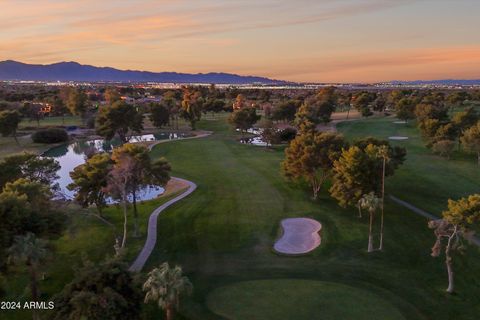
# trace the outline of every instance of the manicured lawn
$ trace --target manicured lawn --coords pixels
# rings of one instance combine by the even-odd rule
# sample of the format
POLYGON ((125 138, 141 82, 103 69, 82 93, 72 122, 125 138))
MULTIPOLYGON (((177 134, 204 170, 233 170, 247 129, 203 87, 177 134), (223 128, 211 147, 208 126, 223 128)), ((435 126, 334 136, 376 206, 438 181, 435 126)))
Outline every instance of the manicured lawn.
POLYGON ((387 192, 412 203, 421 208, 441 216, 441 211, 445 209, 448 198, 460 198, 479 191, 478 187, 480 183, 480 168, 476 162, 475 156, 465 154, 461 152, 456 152, 450 161, 434 154, 426 147, 414 123, 410 123, 406 125, 394 124, 395 119, 389 118, 382 118, 340 123, 337 127, 348 139, 366 136, 373 136, 378 138, 387 139, 391 136, 407 136, 410 140, 391 142, 395 145, 406 147, 408 153, 406 162, 389 181, 387 187, 387 192))
POLYGON ((239 282, 225 287, 221 287, 215 290, 208 296, 207 301, 209 308, 218 314, 228 319, 270 320, 285 319, 307 320, 314 319, 334 320, 341 319, 372 320, 405 320, 402 314, 392 305, 381 297, 364 290, 336 283, 296 279, 276 279, 274 280, 263 280, 239 282))
MULTIPOLYGON (((158 144, 152 151, 152 157, 164 156, 172 163, 173 175, 195 181, 199 188, 191 195, 165 211, 159 216, 157 246, 145 268, 145 272, 165 261, 182 265, 195 287, 193 296, 182 301, 181 314, 185 319, 218 319, 222 313, 233 319, 248 319, 250 314, 269 314, 282 310, 280 319, 340 319, 373 319, 375 315, 382 319, 476 319, 480 313, 480 282, 477 271, 480 264, 479 248, 469 248, 468 255, 455 257, 457 294, 449 296, 444 292, 447 282, 443 258, 435 259, 429 256, 434 239, 432 232, 426 226, 426 220, 393 203, 387 202, 386 210, 385 251, 367 254, 367 220, 357 218, 354 208, 342 209, 330 198, 326 187, 317 201, 312 201, 307 187, 287 183, 280 173, 280 163, 283 158, 283 148, 270 149, 240 144, 223 115, 222 119, 201 121, 198 128, 215 132, 206 138, 158 144), (286 217, 310 217, 322 222, 322 244, 310 254, 300 257, 286 257, 275 254, 271 248, 279 232, 279 222, 286 217), (272 305, 271 310, 261 306, 272 305), (371 314, 363 312, 367 307, 371 314)), ((414 127, 393 124, 394 118, 363 120, 340 124, 339 128, 348 137, 406 135, 410 140, 396 143, 406 145, 409 153, 407 162, 387 183, 387 191, 424 209, 437 213, 446 206, 446 198, 478 192, 479 170, 472 159, 457 154, 451 162, 433 155, 423 146, 414 127)), ((61 290, 74 274, 72 267, 80 264, 82 253, 86 253, 90 260, 97 261, 113 253, 114 229, 95 218, 72 211, 72 223, 67 233, 54 243, 57 253, 47 265, 47 277, 40 284, 44 299, 61 290)), ((15 274, 9 276, 9 301, 29 297, 24 291, 27 277, 15 274)), ((148 214, 165 199, 159 199, 140 205, 140 230, 145 230, 148 214)), ((131 261, 143 244, 145 231, 140 239, 128 238, 128 256, 131 261)), ((119 210, 112 206, 105 214, 120 233, 122 218, 119 210)), ((162 311, 154 304, 145 306, 143 317, 147 319, 164 317, 162 311)), ((24 319, 25 313, 9 313, 11 319, 24 319)))
MULTIPOLYGON (((63 118, 59 116, 51 117, 46 117, 39 121, 39 128, 45 127, 54 126, 80 126, 82 123, 80 116, 72 116, 70 115, 63 118)), ((37 128, 37 121, 31 121, 28 119, 24 119, 19 125, 19 129, 26 128, 37 128)))
POLYGON ((33 142, 29 135, 25 134, 26 135, 21 135, 17 137, 19 143, 18 145, 12 137, 4 137, 0 136, 0 160, 10 155, 23 152, 41 153, 52 147, 52 145, 44 144, 33 143, 33 142))
MULTIPOLYGON (((209 308, 214 302, 208 296, 216 290, 242 281, 293 278, 340 283, 380 296, 399 311, 405 319, 473 319, 480 311, 480 282, 475 273, 480 263, 478 248, 473 248, 468 256, 456 258, 458 295, 445 295, 446 279, 443 260, 430 258, 430 249, 435 238, 426 225, 426 220, 393 203, 387 202, 385 251, 367 254, 367 221, 356 217, 355 209, 340 209, 324 189, 319 201, 312 201, 306 188, 286 183, 280 172, 280 163, 283 158, 282 148, 273 150, 237 143, 236 135, 224 121, 201 121, 200 129, 213 130, 215 134, 205 139, 181 141, 158 145, 152 152, 154 157, 165 156, 172 164, 175 175, 195 181, 199 187, 190 197, 165 212, 159 219, 158 243, 153 255, 147 263, 146 271, 166 260, 182 265, 195 286, 194 295, 183 303, 181 312, 188 319, 215 319, 219 317, 209 308), (284 217, 310 217, 322 222, 322 245, 310 254, 302 257, 283 257, 273 253, 272 246, 279 231, 279 223, 284 217)), ((427 150, 409 140, 414 146, 409 149, 411 160, 397 176, 388 181, 388 191, 419 206, 427 202, 425 209, 443 208, 450 191, 455 195, 473 192, 475 176, 469 175, 463 183, 463 173, 456 177, 456 164, 427 154, 427 150), (422 176, 432 175, 431 180, 415 179, 414 175, 424 169, 415 169, 415 162, 430 158, 435 159, 424 164, 432 168, 422 176), (446 175, 452 179, 445 185, 441 178, 446 175), (456 186, 451 181, 461 183, 456 186)), ((377 119, 350 123, 341 129, 350 137, 357 135, 390 135, 392 129, 397 136, 415 129, 397 127, 389 129, 387 123, 393 126, 392 119, 377 119), (356 133, 353 126, 360 126, 356 133)), ((146 317, 152 317, 162 314, 155 305, 145 307, 146 317)), ((281 294, 273 291, 268 299, 290 304, 281 294)), ((466 172, 473 167, 466 161, 459 164, 466 172)), ((238 295, 232 296, 232 300, 239 299, 245 293, 237 290, 238 295)), ((337 301, 340 306, 353 301, 337 301)), ((313 319, 323 319, 329 315, 322 316, 313 319)))

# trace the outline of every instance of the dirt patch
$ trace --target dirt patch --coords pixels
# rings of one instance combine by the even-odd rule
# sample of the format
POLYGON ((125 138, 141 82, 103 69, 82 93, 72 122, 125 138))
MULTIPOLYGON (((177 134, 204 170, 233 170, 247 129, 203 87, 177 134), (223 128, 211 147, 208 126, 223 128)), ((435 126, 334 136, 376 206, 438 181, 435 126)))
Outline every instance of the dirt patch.
POLYGON ((172 177, 169 181, 165 187, 165 190, 160 197, 166 197, 170 195, 186 189, 190 186, 188 184, 185 180, 181 179, 178 179, 174 177, 172 177))

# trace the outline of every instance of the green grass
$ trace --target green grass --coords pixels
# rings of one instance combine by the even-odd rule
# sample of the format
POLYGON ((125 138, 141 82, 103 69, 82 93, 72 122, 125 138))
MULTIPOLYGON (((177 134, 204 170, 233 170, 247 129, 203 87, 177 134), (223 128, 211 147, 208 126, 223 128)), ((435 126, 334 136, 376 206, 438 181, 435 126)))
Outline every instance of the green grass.
MULTIPOLYGON (((479 248, 470 248, 467 255, 455 257, 457 295, 448 295, 444 292, 447 280, 443 260, 430 257, 430 248, 434 241, 433 233, 426 226, 426 220, 391 202, 386 205, 385 251, 367 254, 367 220, 357 218, 355 209, 341 209, 329 196, 325 188, 317 201, 312 201, 307 186, 289 184, 280 174, 280 163, 283 158, 283 148, 268 149, 237 143, 238 135, 229 128, 224 117, 216 121, 201 121, 198 128, 215 131, 211 137, 158 144, 152 151, 152 157, 166 156, 172 165, 174 175, 197 182, 198 190, 160 215, 157 246, 144 271, 148 271, 164 261, 182 265, 195 287, 194 294, 182 302, 181 315, 188 319, 219 319, 215 305, 231 306, 242 315, 253 310, 245 305, 243 310, 239 303, 249 291, 241 286, 245 283, 271 283, 270 288, 255 287, 255 293, 267 301, 285 308, 285 319, 296 319, 300 316, 317 314, 318 305, 298 296, 287 299, 285 295, 300 287, 304 295, 334 296, 347 285, 352 295, 343 295, 318 312, 318 320, 334 317, 342 306, 352 306, 359 301, 371 308, 383 306, 390 317, 410 319, 476 319, 480 311, 480 281, 476 272, 480 263, 479 248), (279 232, 279 223, 284 217, 310 217, 322 222, 322 244, 311 253, 301 257, 286 257, 275 254, 271 248, 279 232), (228 290, 230 299, 217 298, 219 290, 228 290), (296 299, 305 300, 301 312, 296 299), (292 284, 295 279, 304 281, 301 286, 292 284), (318 287, 323 283, 330 283, 330 287, 318 287)), ((447 198, 460 196, 478 191, 479 171, 471 158, 458 154, 450 161, 432 155, 422 144, 414 127, 393 124, 391 117, 342 123, 339 128, 349 138, 371 135, 382 137, 393 135, 406 135, 412 138, 404 143, 409 151, 407 163, 387 182, 387 191, 424 209, 437 213, 445 206, 447 198)), ((114 233, 112 229, 95 218, 72 214, 72 225, 69 232, 55 243, 58 253, 47 266, 47 279, 40 284, 45 298, 59 291, 73 276, 72 266, 79 265, 83 251, 93 260, 100 260, 107 254, 113 254, 114 233)), ((9 279, 11 299, 23 298, 27 280, 24 275, 16 274, 9 279)), ((141 222, 144 231, 149 212, 163 200, 149 202, 141 206, 141 222)), ((144 319, 162 318, 163 312, 152 304, 144 307, 144 319)), ((144 240, 132 241, 130 236, 128 244, 132 260, 144 240)), ((114 207, 105 214, 120 228, 121 216, 114 207)), ((355 311, 345 307, 345 313, 355 311)), ((17 320, 26 315, 18 313, 17 320)))
POLYGON ((388 118, 373 119, 351 122, 345 122, 338 125, 338 129, 349 139, 353 139, 357 137, 372 136, 379 138, 386 139, 391 136, 407 136, 410 140, 393 142, 392 144, 405 147, 408 153, 406 162, 389 181, 387 188, 387 192, 413 203, 417 206, 438 215, 445 209, 447 199, 463 197, 479 191, 478 187, 480 180, 480 168, 477 164, 474 156, 467 155, 462 152, 455 152, 450 161, 433 154, 430 149, 426 148, 418 131, 413 122, 406 125, 392 123, 396 119, 388 118))
POLYGON ((38 124, 35 120, 31 121, 27 119, 22 120, 19 125, 19 129, 32 128, 36 129, 38 127, 43 128, 53 126, 80 126, 82 123, 80 116, 65 116, 64 118, 60 116, 50 117, 46 117, 40 120, 38 124))
POLYGON ((0 160, 10 155, 23 152, 30 152, 39 154, 56 145, 34 143, 29 135, 21 135, 17 137, 19 144, 16 143, 13 137, 4 137, 0 136, 0 160))
POLYGON ((228 319, 270 320, 285 319, 308 320, 316 319, 329 320, 405 320, 401 313, 392 305, 382 297, 361 289, 337 283, 295 279, 276 279, 272 280, 244 281, 216 289, 207 297, 207 303, 212 311, 228 319))
MULTIPOLYGON (((164 261, 181 264, 195 285, 195 294, 184 302, 181 312, 188 319, 214 319, 218 317, 207 306, 207 296, 218 288, 249 280, 295 278, 341 283, 379 295, 397 308, 406 319, 452 319, 470 319, 480 312, 480 281, 472 271, 479 267, 480 257, 475 247, 468 256, 456 258, 458 295, 451 296, 445 295, 446 279, 443 261, 429 256, 434 239, 433 235, 426 225, 426 220, 388 201, 387 207, 385 252, 366 253, 367 237, 367 221, 356 217, 355 209, 340 209, 324 190, 318 202, 311 201, 307 188, 287 183, 280 173, 280 163, 283 158, 283 149, 268 150, 264 148, 239 144, 236 140, 238 136, 222 121, 203 121, 200 125, 201 129, 212 130, 216 133, 205 139, 181 141, 158 145, 152 152, 154 157, 165 156, 172 163, 174 174, 195 181, 198 185, 197 191, 160 217, 157 247, 147 264, 146 271, 164 261), (301 216, 313 217, 323 224, 321 246, 309 255, 295 258, 279 256, 272 251, 272 245, 278 233, 280 219, 301 216)), ((456 161, 448 161, 428 154, 418 143, 409 152, 410 162, 404 166, 415 172, 411 173, 404 169, 387 182, 388 191, 427 209, 444 207, 447 194, 455 195, 473 192, 473 178, 471 174, 463 183, 463 173, 457 177, 456 161), (423 161, 424 157, 436 159, 423 165, 433 167, 421 177, 438 176, 430 178, 434 184, 413 177, 423 169, 415 169, 415 161, 423 161), (459 186, 442 180, 443 175, 462 182, 459 186), (425 202, 431 206, 421 206, 425 202)), ((395 127, 390 118, 354 122, 341 128, 349 137, 368 135, 386 136, 393 130, 398 134, 411 129, 395 127)), ((155 306, 145 308, 147 319, 162 314, 155 306)), ((461 160, 458 165, 473 169, 468 161, 461 160)), ((270 299, 282 299, 273 293, 270 299)))
POLYGON ((35 130, 52 126, 62 126, 81 125, 81 119, 77 116, 66 116, 63 121, 62 117, 48 117, 41 120, 38 127, 36 121, 22 120, 19 126, 19 130, 17 139, 19 143, 17 144, 13 137, 0 137, 0 160, 9 155, 17 153, 26 152, 41 153, 56 145, 34 143, 31 138, 30 134, 34 132, 35 130))

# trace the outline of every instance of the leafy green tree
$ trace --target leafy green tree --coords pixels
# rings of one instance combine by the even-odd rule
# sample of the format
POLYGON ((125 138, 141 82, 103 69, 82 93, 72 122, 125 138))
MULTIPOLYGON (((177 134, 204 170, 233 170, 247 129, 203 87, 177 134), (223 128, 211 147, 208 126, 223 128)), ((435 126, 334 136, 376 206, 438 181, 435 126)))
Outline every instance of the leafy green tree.
MULTIPOLYGON (((354 145, 359 147, 361 150, 365 151, 369 145, 377 146, 377 151, 382 150, 382 147, 386 147, 387 159, 385 171, 385 174, 387 177, 393 175, 395 170, 401 165, 403 164, 406 158, 407 152, 405 148, 397 146, 392 146, 388 140, 377 139, 373 137, 366 137, 354 141, 354 145)), ((383 160, 383 156, 379 157, 383 160)))
POLYGON ((463 111, 458 112, 453 115, 452 119, 452 123, 462 132, 476 124, 480 119, 480 116, 473 107, 470 107, 463 111))
POLYGON ((435 140, 438 130, 441 128, 442 124, 439 119, 431 118, 427 118, 422 121, 418 122, 418 127, 421 133, 423 138, 427 141, 427 145, 429 146, 436 141, 435 140))
MULTIPOLYGON (((381 180, 380 171, 380 167, 373 152, 368 153, 364 151, 357 146, 353 146, 348 149, 343 150, 338 160, 334 161, 333 168, 333 174, 332 185, 329 191, 332 197, 336 199, 342 207, 351 206, 357 206, 362 196, 371 192, 378 194, 381 180)), ((373 149, 373 145, 368 145, 367 149, 373 149)))
POLYGON ((445 95, 443 92, 437 91, 427 91, 425 95, 422 98, 420 102, 421 104, 434 105, 440 108, 445 108, 445 95))
POLYGON ((405 98, 401 98, 395 106, 397 118, 406 122, 410 120, 415 118, 415 112, 414 114, 415 109, 415 105, 411 99, 405 98))
POLYGON ((3 223, 0 223, 0 266, 3 268, 6 261, 7 249, 12 245, 14 237, 22 232, 26 231, 23 222, 27 222, 30 215, 30 210, 26 195, 21 195, 17 193, 7 192, 2 192, 0 195, 0 221, 3 223))
POLYGON ((38 156, 32 153, 28 153, 23 153, 9 156, 0 161, 0 189, 8 182, 12 182, 20 178, 24 178, 48 185, 53 185, 54 181, 58 178, 57 172, 61 168, 57 161, 51 158, 38 156))
POLYGON ((29 180, 24 178, 19 179, 12 182, 7 182, 3 189, 3 192, 11 192, 21 194, 27 196, 27 201, 37 210, 42 211, 50 209, 51 205, 50 201, 52 197, 52 193, 50 189, 47 185, 34 181, 29 180))
POLYGON ((20 115, 17 111, 11 110, 6 110, 4 111, 0 111, 0 134, 5 137, 8 136, 13 136, 13 137, 18 146, 19 142, 16 136, 18 126, 21 120, 20 115))
POLYGON ((15 234, 30 232, 42 237, 56 238, 61 235, 65 227, 66 216, 53 206, 52 195, 49 186, 43 184, 38 182, 29 180, 24 178, 21 178, 15 181, 7 183, 3 189, 1 194, 4 206, 1 210, 5 219, 11 219, 11 227, 15 234))
POLYGON ((55 320, 71 319, 72 320, 94 319, 115 320, 129 320, 140 319, 142 297, 140 288, 135 282, 131 273, 127 270, 128 266, 124 263, 117 259, 110 259, 99 264, 86 263, 82 268, 75 270, 75 277, 58 295, 54 297, 55 304, 54 315, 55 320))
POLYGON ((387 99, 387 104, 392 108, 394 108, 401 99, 405 97, 406 93, 404 91, 398 90, 393 90, 389 92, 387 99))
POLYGON ((138 220, 137 199, 137 195, 140 189, 153 185, 164 187, 168 182, 170 178, 169 173, 171 169, 167 161, 163 158, 160 159, 153 162, 150 157, 148 148, 137 144, 126 144, 121 147, 113 149, 112 158, 115 165, 121 165, 120 162, 124 161, 128 161, 130 170, 129 174, 130 178, 127 187, 127 193, 132 195, 132 200, 134 211, 134 236, 138 236, 138 220))
POLYGON ((255 108, 243 108, 238 110, 237 110, 231 114, 228 120, 235 128, 240 129, 243 137, 245 132, 253 126, 262 116, 257 115, 255 108))
POLYGON ((317 125, 321 122, 315 111, 312 105, 305 103, 303 103, 298 109, 295 115, 295 124, 298 128, 300 132, 308 132, 315 131, 317 125))
POLYGON ((166 319, 169 320, 173 320, 174 312, 179 309, 180 299, 181 295, 190 295, 193 289, 193 286, 187 277, 183 276, 182 268, 178 266, 171 268, 167 262, 164 262, 159 268, 155 268, 148 273, 148 278, 143 286, 143 291, 146 292, 144 302, 146 303, 153 302, 157 303, 159 307, 165 311, 166 319))
POLYGON ((446 101, 450 104, 451 107, 458 107, 462 106, 464 102, 468 99, 468 93, 464 91, 456 91, 450 94, 446 97, 446 101))
POLYGON ((155 127, 160 128, 169 124, 170 117, 170 113, 168 108, 165 105, 161 104, 151 104, 150 106, 151 110, 150 115, 150 119, 155 127))
POLYGON ((65 116, 68 112, 69 111, 63 100, 60 97, 56 96, 51 100, 52 109, 51 113, 58 116, 62 116, 62 124, 65 124, 65 116))
MULTIPOLYGON (((30 274, 30 285, 32 300, 34 301, 38 301, 40 295, 38 287, 38 269, 47 256, 47 246, 45 241, 36 237, 33 233, 28 233, 22 236, 16 236, 13 245, 8 249, 9 257, 9 262, 18 265, 26 265, 30 274)), ((34 319, 38 319, 38 315, 34 315, 34 319)))
POLYGON ((469 152, 478 154, 477 155, 478 163, 480 166, 480 120, 477 124, 466 130, 461 138, 461 143, 464 148, 469 152))
POLYGON ((442 213, 442 219, 430 221, 429 228, 433 229, 437 240, 432 248, 432 256, 436 257, 440 256, 442 248, 444 248, 448 279, 448 287, 446 291, 449 293, 454 293, 453 252, 463 250, 462 238, 469 238, 473 235, 473 231, 478 228, 480 220, 480 194, 474 194, 456 201, 452 200, 448 200, 448 209, 442 213))
POLYGON ((74 170, 70 172, 70 176, 73 182, 66 187, 70 190, 75 191, 75 200, 84 207, 95 205, 99 215, 102 216, 102 210, 106 205, 106 198, 105 189, 107 185, 108 176, 112 165, 112 161, 109 154, 105 153, 101 153, 93 155, 84 164, 77 166, 74 170))
POLYGON ((71 88, 68 91, 66 103, 68 110, 74 115, 79 115, 84 120, 88 111, 88 97, 82 89, 78 88, 71 88))
POLYGON ((178 122, 180 109, 177 103, 176 93, 173 91, 168 91, 163 94, 162 98, 162 104, 167 107, 170 117, 170 121, 172 128, 175 124, 176 129, 179 129, 178 122))
POLYGON ((375 100, 373 101, 372 105, 374 110, 380 112, 384 112, 386 107, 387 101, 385 94, 379 93, 378 93, 375 100))
POLYGON ((443 105, 431 104, 422 103, 417 105, 416 105, 414 113, 415 113, 416 118, 419 123, 423 122, 428 119, 435 119, 441 121, 448 120, 448 115, 447 110, 443 105))
POLYGON ((281 103, 273 109, 271 116, 272 120, 279 121, 283 121, 290 122, 294 120, 295 119, 295 115, 299 106, 299 102, 295 100, 289 100, 281 103))
POLYGON ((466 130, 475 125, 480 119, 480 115, 476 112, 474 108, 470 107, 463 111, 455 113, 452 118, 452 123, 456 130, 458 142, 460 147, 461 142, 461 138, 466 130))
POLYGON ((369 225, 368 248, 369 253, 374 251, 373 246, 373 225, 374 217, 375 213, 381 205, 381 199, 376 196, 374 192, 369 193, 364 195, 360 198, 359 203, 360 208, 365 209, 369 212, 369 225))
POLYGON ((316 199, 325 181, 331 176, 332 172, 333 163, 339 158, 343 148, 347 145, 342 136, 330 133, 304 132, 296 137, 290 144, 285 151, 285 159, 282 163, 282 167, 286 177, 291 180, 297 181, 302 180, 306 181, 312 189, 313 193, 313 198, 316 199))
POLYGON ((354 108, 361 112, 362 116, 367 117, 372 115, 371 107, 370 107, 376 97, 375 94, 367 92, 362 92, 352 97, 352 104, 354 108))
POLYGON ((96 133, 108 140, 110 140, 117 134, 122 142, 122 143, 126 143, 128 140, 127 136, 130 131, 140 133, 143 128, 143 116, 133 106, 128 104, 123 101, 118 101, 113 104, 114 105, 103 107, 97 115, 96 123, 97 121, 96 133))
POLYGON ((203 99, 200 91, 193 90, 193 88, 184 88, 183 94, 182 109, 181 115, 185 120, 190 122, 191 129, 194 130, 196 129, 196 122, 200 120, 202 112, 204 100, 203 99))
POLYGON ((225 101, 221 99, 216 99, 212 97, 209 97, 205 102, 203 106, 203 110, 206 114, 206 112, 211 112, 211 113, 214 118, 215 113, 218 113, 224 110, 225 106, 225 101))
POLYGON ((393 175, 395 171, 404 161, 406 152, 403 148, 396 149, 391 147, 387 144, 382 144, 383 140, 377 140, 370 137, 365 140, 356 142, 355 145, 348 149, 344 149, 339 159, 334 162, 332 185, 330 191, 332 197, 336 199, 342 207, 358 205, 358 202, 363 195, 373 192, 377 195, 382 195, 384 191, 384 178, 393 175), (367 141, 373 142, 365 145, 367 141))

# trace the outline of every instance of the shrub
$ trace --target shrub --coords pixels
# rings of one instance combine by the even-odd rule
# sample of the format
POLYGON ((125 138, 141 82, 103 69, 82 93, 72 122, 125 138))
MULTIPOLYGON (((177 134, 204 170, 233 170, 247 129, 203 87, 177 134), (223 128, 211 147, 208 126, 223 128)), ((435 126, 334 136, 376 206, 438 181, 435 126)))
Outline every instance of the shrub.
POLYGON ((297 134, 297 130, 294 128, 286 128, 282 130, 280 130, 279 135, 281 141, 284 142, 288 142, 294 139, 296 139, 295 138, 297 134))
POLYGON ((33 142, 38 143, 55 143, 68 141, 68 136, 67 132, 63 129, 57 128, 49 128, 47 129, 39 130, 32 134, 32 138, 33 142))

